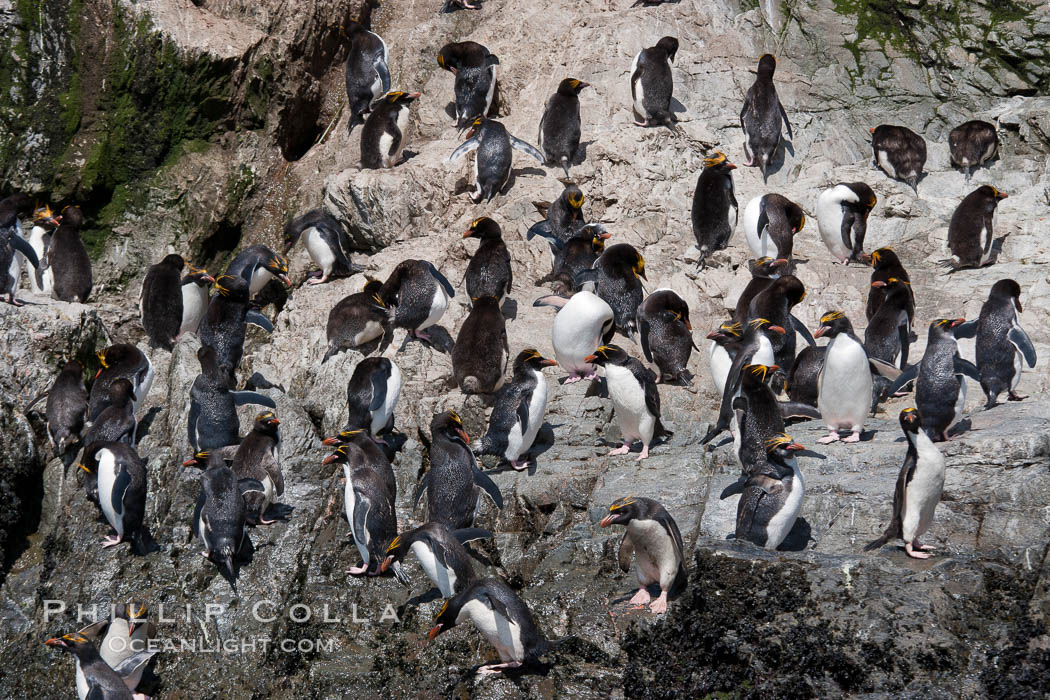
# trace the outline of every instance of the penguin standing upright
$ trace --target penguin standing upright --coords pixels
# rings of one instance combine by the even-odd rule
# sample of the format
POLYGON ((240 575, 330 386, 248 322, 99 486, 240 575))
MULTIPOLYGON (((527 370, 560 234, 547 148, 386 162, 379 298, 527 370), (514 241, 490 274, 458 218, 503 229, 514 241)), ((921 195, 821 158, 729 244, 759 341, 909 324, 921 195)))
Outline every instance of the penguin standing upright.
POLYGON ((542 373, 543 367, 556 366, 558 362, 544 358, 536 349, 522 350, 515 359, 512 381, 500 389, 496 396, 487 432, 479 441, 475 454, 479 456, 489 454, 498 456, 509 461, 514 469, 520 471, 527 468, 528 460, 524 458, 532 446, 544 420, 548 394, 546 380, 542 373))
POLYGON ((728 374, 733 363, 733 358, 742 335, 742 324, 734 322, 724 322, 719 328, 707 335, 707 339, 711 341, 708 351, 710 374, 715 387, 719 395, 723 394, 728 374))
POLYGON ((909 275, 892 248, 885 247, 874 251, 871 255, 871 264, 873 269, 870 280, 871 284, 868 295, 866 306, 866 317, 870 321, 889 292, 888 281, 892 278, 896 278, 908 286, 909 301, 906 308, 910 325, 914 322, 914 293, 910 286, 911 280, 909 275), (875 285, 881 281, 884 285, 875 285))
POLYGON ((946 264, 955 269, 982 267, 992 262, 992 246, 994 241, 993 221, 999 202, 1009 196, 990 185, 983 185, 965 197, 954 212, 949 223, 948 246, 952 255, 946 264))
POLYGON ((579 291, 566 301, 563 297, 551 296, 543 297, 534 301, 534 306, 553 306, 559 309, 552 327, 552 343, 558 365, 569 374, 564 383, 568 384, 596 377, 594 365, 585 359, 594 352, 594 348, 611 338, 614 327, 614 314, 612 308, 603 299, 588 291, 579 291))
POLYGON ((201 346, 196 355, 202 369, 190 388, 187 428, 188 443, 195 450, 211 451, 239 443, 239 423, 236 406, 254 404, 276 408, 274 400, 260 393, 249 391, 232 391, 234 377, 231 369, 220 365, 215 350, 208 346, 201 346))
POLYGON ((821 324, 813 337, 827 336, 831 338, 818 379, 818 391, 817 406, 830 434, 817 441, 823 445, 839 440, 839 430, 850 430, 852 435, 842 439, 843 442, 858 442, 871 404, 872 390, 872 380, 868 357, 863 345, 855 335, 851 323, 842 311, 829 311, 820 318, 821 324))
POLYGON ((284 228, 285 256, 301 237, 308 253, 313 262, 320 267, 320 271, 315 273, 307 280, 307 284, 314 285, 324 283, 332 276, 344 277, 363 271, 363 267, 350 262, 349 255, 351 245, 341 223, 323 208, 315 208, 289 222, 284 228))
POLYGON ((134 414, 134 403, 136 399, 132 382, 124 378, 117 378, 108 386, 107 406, 93 421, 90 427, 85 433, 82 441, 84 445, 89 446, 97 442, 120 442, 134 446, 137 424, 134 414))
POLYGON ((22 302, 18 301, 15 294, 18 287, 21 265, 17 265, 16 253, 21 253, 38 271, 41 264, 32 246, 21 235, 21 226, 18 215, 32 212, 32 203, 27 194, 19 193, 0 201, 0 284, 0 294, 8 294, 7 302, 14 306, 23 306, 22 302))
POLYGON ((827 189, 820 195, 817 205, 817 224, 822 239, 832 254, 840 262, 864 261, 863 246, 869 214, 877 203, 877 199, 872 189, 865 182, 839 183, 827 189))
POLYGON ((386 357, 369 357, 359 362, 347 384, 348 419, 346 425, 347 430, 364 429, 380 444, 386 444, 379 437, 380 433, 393 428, 395 408, 398 402, 402 386, 402 374, 396 363, 386 357))
POLYGON ((476 188, 471 197, 474 202, 489 201, 504 189, 510 179, 513 156, 512 150, 517 150, 536 158, 539 162, 544 163, 543 155, 533 146, 511 135, 500 122, 482 117, 477 117, 471 124, 465 141, 453 151, 447 162, 453 163, 466 154, 476 149, 475 164, 476 188))
POLYGON ((995 126, 989 122, 978 120, 970 120, 953 129, 949 134, 948 139, 951 163, 954 167, 966 170, 967 181, 979 166, 993 159, 997 155, 999 140, 995 126))
POLYGON ((546 639, 536 624, 527 606, 509 585, 496 578, 485 578, 473 581, 466 588, 450 599, 446 600, 435 619, 435 626, 428 632, 428 638, 432 640, 445 631, 470 619, 489 643, 498 651, 501 664, 484 664, 476 670, 479 676, 495 674, 505 669, 535 664, 558 643, 546 639))
POLYGON ((489 393, 496 391, 503 385, 506 366, 509 358, 509 349, 505 320, 496 297, 484 296, 473 300, 473 306, 469 314, 462 324, 451 355, 454 378, 461 391, 466 394, 489 393))
POLYGON ((70 206, 63 209, 61 223, 53 235, 48 252, 47 266, 51 269, 54 281, 54 297, 62 301, 86 303, 91 291, 93 282, 91 260, 81 238, 80 229, 83 223, 83 215, 79 207, 70 206))
POLYGON ((735 196, 732 172, 736 167, 723 153, 717 152, 712 156, 704 159, 704 169, 698 178, 692 201, 691 216, 692 227, 699 251, 698 267, 704 267, 707 257, 713 253, 726 248, 736 225, 739 208, 735 196))
POLYGON ((783 271, 789 266, 789 260, 782 258, 777 259, 766 257, 761 257, 749 262, 752 277, 738 298, 732 319, 734 323, 743 324, 748 322, 751 301, 783 275, 783 271))
POLYGON ((371 112, 366 120, 361 133, 361 164, 363 169, 393 168, 403 161, 403 151, 407 137, 411 103, 422 94, 418 92, 410 93, 395 91, 386 94, 374 104, 371 112))
POLYGON ((179 336, 188 333, 196 334, 209 305, 209 288, 216 280, 204 269, 197 269, 192 267, 188 268, 189 273, 181 279, 182 313, 179 336))
POLYGON ((655 46, 643 49, 634 58, 631 69, 631 91, 633 102, 634 124, 641 126, 666 126, 673 131, 675 130, 675 119, 671 110, 671 103, 673 88, 673 79, 671 67, 680 44, 675 37, 665 36, 659 40, 655 46))
POLYGON ((272 411, 264 411, 256 416, 253 428, 240 444, 233 458, 232 468, 238 479, 255 478, 263 484, 264 498, 248 515, 249 521, 258 524, 271 524, 275 521, 265 519, 265 511, 284 491, 284 480, 280 462, 279 450, 280 442, 279 429, 280 421, 272 411))
POLYGON ((789 400, 797 404, 816 407, 819 393, 819 374, 824 362, 827 346, 807 345, 797 356, 791 371, 787 377, 787 391, 789 400))
POLYGON ((117 534, 113 536, 107 536, 101 544, 105 548, 129 541, 135 554, 146 555, 148 547, 147 533, 144 526, 145 507, 147 494, 147 483, 145 461, 128 445, 116 442, 97 442, 86 448, 84 465, 89 472, 97 475, 98 501, 105 518, 117 534))
POLYGON ((767 441, 784 431, 785 425, 782 408, 769 384, 780 372, 779 366, 747 365, 741 371, 740 395, 734 399, 733 406, 735 414, 734 445, 737 459, 745 475, 755 473, 754 465, 765 462, 767 441))
MULTIPOLYGON (((346 570, 352 576, 368 575, 373 576, 379 575, 389 546, 396 537, 398 528, 394 505, 389 496, 383 479, 372 469, 362 468, 352 471, 346 463, 341 466, 345 477, 344 504, 345 512, 354 542, 362 559, 361 565, 346 570)), ((407 585, 408 580, 400 565, 395 563, 392 567, 394 573, 401 582, 407 585)))
POLYGON ((945 459, 923 430, 923 421, 920 411, 914 408, 906 408, 901 412, 899 420, 908 443, 908 449, 900 470, 894 493, 891 522, 882 536, 864 547, 864 551, 871 551, 882 546, 892 539, 903 539, 908 556, 920 559, 929 558, 934 547, 920 544, 918 538, 926 532, 932 523, 936 506, 941 498, 945 477, 945 459))
POLYGON ((449 299, 456 295, 452 286, 430 261, 407 259, 398 264, 378 292, 382 305, 391 310, 394 325, 408 330, 410 335, 429 342, 431 337, 424 330, 437 324, 445 313, 449 299))
POLYGON ((576 183, 562 179, 564 189, 553 203, 545 202, 532 202, 545 220, 532 225, 525 236, 530 241, 536 234, 564 244, 574 237, 587 222, 582 210, 585 199, 584 193, 576 183))
POLYGON ((137 601, 115 603, 111 607, 111 619, 100 621, 81 630, 81 634, 91 637, 96 635, 105 626, 106 631, 98 650, 103 660, 113 669, 120 669, 118 673, 129 690, 134 691, 140 682, 148 661, 159 649, 150 649, 150 642, 156 638, 156 627, 148 618, 148 609, 145 604, 137 601))
POLYGON ((636 312, 645 295, 640 279, 646 279, 644 258, 634 247, 625 242, 608 247, 595 262, 593 268, 578 275, 577 282, 586 281, 596 281, 595 293, 613 309, 616 330, 633 340, 637 327, 636 312))
POLYGON ((792 129, 773 82, 773 78, 776 68, 776 58, 770 54, 764 54, 759 61, 756 79, 746 94, 740 116, 740 122, 744 137, 744 147, 746 158, 745 166, 758 165, 765 183, 768 175, 768 170, 783 139, 782 131, 786 127, 789 140, 793 138, 792 129))
POLYGON ((801 207, 779 194, 772 193, 753 198, 744 209, 744 233, 749 247, 756 258, 763 257, 791 259, 793 247, 793 237, 804 228, 806 219, 801 207))
POLYGON ((117 672, 104 661, 93 643, 81 633, 71 633, 58 638, 50 638, 44 643, 48 646, 70 652, 75 656, 77 662, 76 685, 78 696, 83 700, 133 700, 133 695, 117 672))
POLYGON ((183 318, 182 269, 185 263, 182 257, 175 254, 165 256, 159 263, 150 267, 146 274, 140 293, 140 320, 153 346, 171 351, 182 326, 183 318))
POLYGON ((136 404, 148 395, 154 378, 154 370, 152 364, 146 355, 135 346, 123 343, 118 343, 103 349, 97 355, 101 367, 97 373, 91 387, 89 401, 88 421, 95 421, 102 412, 109 404, 109 390, 111 383, 122 377, 131 381, 136 404))
POLYGON ((431 521, 402 533, 393 540, 387 550, 387 556, 380 569, 384 572, 394 563, 403 561, 409 552, 415 555, 424 571, 444 598, 450 598, 463 590, 477 579, 471 560, 470 554, 464 545, 470 541, 492 537, 492 533, 486 530, 474 528, 453 530, 443 523, 431 521))
POLYGON ((487 54, 478 65, 465 65, 457 69, 455 73, 454 89, 457 126, 460 130, 465 129, 478 119, 482 119, 490 114, 496 92, 496 67, 499 63, 498 57, 492 54, 487 54))
POLYGON ((676 382, 687 384, 691 381, 691 374, 686 368, 692 350, 697 349, 692 337, 688 306, 684 299, 672 290, 663 288, 657 290, 644 299, 637 309, 638 330, 643 353, 647 361, 656 365, 660 371, 657 381, 676 382))
POLYGON ((980 376, 978 368, 959 355, 955 329, 964 323, 965 319, 954 319, 937 319, 930 323, 926 350, 919 364, 911 366, 898 377, 888 391, 892 394, 898 391, 910 381, 916 380, 915 403, 923 418, 923 428, 933 442, 948 440, 947 431, 961 419, 966 397, 965 376, 980 382, 980 376))
MULTIPOLYGON (((84 369, 82 364, 75 360, 69 360, 60 372, 46 393, 47 400, 46 405, 47 431, 57 456, 64 455, 67 449, 77 440, 84 425, 88 404, 88 392, 85 386, 83 376, 84 369)), ((36 398, 33 403, 43 396, 36 398)))
POLYGON ((556 92, 547 100, 540 122, 538 136, 538 146, 545 156, 545 165, 552 167, 559 165, 563 168, 567 179, 569 175, 569 166, 574 163, 581 139, 581 126, 579 93, 590 84, 574 78, 565 78, 560 82, 556 92))
POLYGON ((890 277, 886 282, 878 281, 872 283, 873 287, 883 287, 887 289, 886 296, 869 322, 865 332, 864 346, 868 356, 902 368, 906 367, 911 339, 911 328, 907 310, 911 297, 910 285, 902 280, 890 277))
POLYGON ((794 453, 805 449, 788 435, 781 432, 766 441, 766 455, 759 464, 750 465, 751 472, 738 503, 735 535, 737 539, 749 541, 768 550, 774 550, 784 541, 794 524, 801 509, 805 488, 805 481, 794 453))
POLYGON ((192 530, 202 543, 201 556, 216 563, 230 581, 236 578, 235 561, 239 554, 251 545, 247 532, 247 510, 235 473, 215 452, 197 452, 194 457, 184 462, 183 467, 195 466, 203 470, 200 476, 200 490, 193 515, 192 530))
POLYGON ((380 5, 379 0, 365 0, 361 8, 359 19, 350 23, 344 32, 351 42, 345 65, 345 83, 350 114, 347 127, 348 134, 355 126, 364 122, 363 115, 369 111, 374 100, 390 90, 391 80, 388 65, 388 51, 385 42, 375 33, 371 31, 371 12, 380 5))
POLYGON ((734 400, 740 393, 743 367, 747 365, 760 365, 771 366, 775 364, 772 340, 774 334, 783 336, 787 334, 787 329, 770 323, 768 319, 758 318, 752 320, 745 326, 739 340, 726 342, 726 350, 732 359, 732 363, 726 373, 722 392, 718 418, 700 443, 707 444, 724 431, 732 429, 735 419, 733 404, 734 400))
POLYGON ((362 291, 342 298, 329 312, 326 329, 328 348, 322 360, 322 364, 335 355, 347 349, 355 348, 389 334, 394 311, 386 304, 380 293, 384 285, 376 280, 370 280, 365 285, 362 291))
POLYGON ((230 263, 224 275, 228 277, 241 277, 249 283, 249 296, 255 296, 275 277, 288 287, 292 284, 288 274, 288 262, 285 256, 277 253, 263 245, 251 245, 241 250, 230 263))
POLYGON ((917 187, 927 156, 927 148, 924 138, 904 126, 884 125, 870 129, 872 146, 875 166, 881 168, 889 177, 907 182, 917 195, 917 187))
POLYGON ((480 217, 472 222, 469 228, 463 233, 462 238, 478 238, 481 242, 468 264, 464 279, 468 295, 472 300, 484 296, 496 297, 501 305, 505 296, 510 292, 512 285, 512 270, 510 254, 502 237, 502 231, 498 223, 489 217, 480 217))
POLYGON ((273 327, 269 320, 259 312, 249 308, 249 283, 239 276, 223 275, 216 279, 215 288, 217 293, 212 296, 206 313, 200 324, 198 334, 202 344, 215 349, 219 363, 228 368, 230 372, 235 372, 239 365, 243 355, 247 323, 252 323, 272 333, 273 327))
POLYGON ((608 392, 613 404, 622 435, 623 445, 610 451, 609 455, 629 454, 634 441, 642 442, 642 449, 637 461, 641 461, 649 457, 649 447, 654 438, 673 435, 661 423, 660 398, 655 374, 616 345, 603 345, 585 360, 605 368, 608 392))
POLYGON ((461 419, 455 412, 447 411, 435 415, 431 422, 431 443, 429 451, 430 467, 421 480, 414 495, 413 504, 417 504, 424 490, 427 494, 428 508, 428 520, 442 522, 454 529, 472 526, 479 504, 475 489, 476 485, 486 492, 498 508, 503 508, 503 499, 498 488, 487 475, 480 471, 473 453, 469 447, 470 438, 463 428, 461 419))
POLYGON ((20 260, 29 280, 29 287, 32 292, 50 297, 53 291, 53 273, 47 266, 47 255, 54 232, 59 225, 61 217, 55 217, 51 211, 49 206, 45 205, 34 212, 33 224, 28 241, 36 254, 38 264, 35 268, 30 260, 20 252, 16 252, 16 260, 20 260))
POLYGON ((1027 398, 1015 391, 1021 377, 1023 362, 1033 369, 1037 359, 1034 345, 1018 321, 1017 316, 1022 310, 1020 299, 1021 289, 1019 284, 1010 278, 996 281, 990 290, 988 300, 983 304, 978 320, 959 325, 954 336, 959 338, 976 336, 976 360, 981 386, 987 398, 986 409, 995 406, 999 395, 1005 391, 1011 401, 1019 401, 1027 398))
POLYGON ((376 472, 384 483, 390 503, 396 503, 398 490, 396 476, 386 453, 368 433, 366 429, 360 429, 343 430, 336 436, 325 439, 322 444, 328 446, 336 446, 336 451, 322 460, 323 465, 338 463, 349 467, 351 473, 361 468, 367 468, 376 472))
POLYGON ((602 529, 614 524, 627 526, 618 550, 618 563, 622 571, 628 571, 633 556, 640 588, 628 604, 634 607, 644 607, 647 603, 653 613, 662 614, 666 612, 668 596, 685 584, 688 576, 685 566, 683 541, 677 524, 663 506, 655 500, 642 497, 627 496, 618 499, 609 506, 609 513, 599 522, 602 529), (658 585, 660 590, 659 598, 653 600, 647 588, 652 585, 658 585))
POLYGON ((764 319, 774 326, 783 328, 789 332, 770 337, 775 363, 788 372, 792 369, 796 353, 796 333, 801 334, 806 342, 812 346, 815 342, 805 325, 790 311, 806 297, 805 285, 794 275, 783 275, 752 299, 748 312, 748 321, 756 319, 764 319))

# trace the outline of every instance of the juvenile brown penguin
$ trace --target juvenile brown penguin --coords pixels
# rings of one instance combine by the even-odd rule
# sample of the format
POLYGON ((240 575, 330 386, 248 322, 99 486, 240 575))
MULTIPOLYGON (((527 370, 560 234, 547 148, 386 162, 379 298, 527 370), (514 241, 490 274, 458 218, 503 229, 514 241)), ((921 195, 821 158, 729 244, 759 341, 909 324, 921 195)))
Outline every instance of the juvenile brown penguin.
POLYGON ((153 346, 171 351, 182 326, 183 316, 182 269, 185 263, 182 257, 175 254, 165 256, 159 263, 150 267, 143 282, 140 294, 140 320, 153 346))
POLYGON ((458 386, 465 394, 490 393, 503 386, 506 366, 509 358, 509 348, 504 318, 497 298, 493 296, 483 296, 473 300, 473 307, 461 327, 452 352, 453 373, 458 386))
POLYGON ((91 260, 81 238, 80 229, 83 224, 83 215, 79 207, 69 206, 62 211, 61 223, 53 235, 49 249, 47 263, 54 277, 54 297, 62 301, 86 303, 90 294, 93 282, 91 260))
POLYGON ((418 92, 410 93, 397 91, 387 93, 373 104, 371 112, 365 122, 361 134, 361 164, 364 169, 392 168, 402 162, 403 156, 402 152, 406 143, 411 103, 422 94, 418 92))
POLYGON ((776 68, 776 58, 770 54, 764 54, 759 61, 756 80, 747 92, 740 115, 740 122, 744 137, 744 149, 747 159, 744 164, 748 166, 757 165, 762 173, 764 183, 767 178, 769 167, 783 139, 782 132, 786 128, 789 139, 793 139, 791 126, 773 83, 773 78, 776 68))
POLYGON ((738 208, 733 181, 732 171, 737 167, 721 152, 717 152, 703 161, 705 167, 698 178, 692 201, 691 216, 692 229, 700 252, 698 266, 703 267, 708 256, 717 251, 722 250, 727 246, 737 222, 738 208))
POLYGON ((952 256, 945 264, 956 270, 967 268, 982 267, 992 262, 992 246, 994 241, 993 220, 999 202, 1009 196, 990 185, 983 185, 965 197, 956 209, 949 223, 948 244, 952 256))
POLYGON ((997 154, 999 141, 995 126, 989 122, 978 120, 971 120, 960 125, 951 131, 948 138, 951 162, 954 167, 965 170, 968 181, 976 169, 983 164, 992 160, 997 154))
POLYGON ((358 347, 390 333, 390 325, 393 313, 381 296, 382 283, 376 280, 369 280, 362 291, 345 297, 336 304, 329 313, 326 329, 328 348, 322 360, 322 364, 335 355, 345 350, 358 347))
POLYGON ((870 130, 874 161, 874 165, 882 169, 889 177, 907 182, 917 195, 917 187, 927 156, 927 149, 925 141, 922 137, 906 127, 884 124, 870 130))
POLYGON ((502 231, 498 223, 490 217, 480 217, 472 222, 469 228, 463 233, 462 238, 478 238, 481 242, 468 264, 465 275, 465 283, 468 295, 472 299, 484 296, 494 296, 501 303, 512 287, 512 270, 510 254, 502 237, 502 231))
POLYGON ((574 163, 579 146, 581 135, 580 103, 579 93, 590 84, 574 78, 565 78, 560 83, 555 93, 547 101, 540 122, 538 137, 538 145, 545 157, 547 166, 552 167, 560 165, 569 178, 569 166, 574 163))

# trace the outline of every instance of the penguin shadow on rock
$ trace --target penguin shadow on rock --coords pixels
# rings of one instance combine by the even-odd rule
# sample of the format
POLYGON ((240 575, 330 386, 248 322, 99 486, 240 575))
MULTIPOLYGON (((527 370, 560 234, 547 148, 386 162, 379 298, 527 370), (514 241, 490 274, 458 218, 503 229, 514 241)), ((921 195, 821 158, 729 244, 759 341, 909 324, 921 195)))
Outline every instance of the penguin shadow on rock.
MULTIPOLYGON (((404 351, 410 341, 416 341, 427 345, 444 354, 450 354, 455 344, 454 340, 446 328, 440 325, 434 325, 427 327, 426 331, 430 338, 428 341, 407 333, 398 350, 399 353, 404 351)), ((367 344, 357 348, 363 352, 367 344)))

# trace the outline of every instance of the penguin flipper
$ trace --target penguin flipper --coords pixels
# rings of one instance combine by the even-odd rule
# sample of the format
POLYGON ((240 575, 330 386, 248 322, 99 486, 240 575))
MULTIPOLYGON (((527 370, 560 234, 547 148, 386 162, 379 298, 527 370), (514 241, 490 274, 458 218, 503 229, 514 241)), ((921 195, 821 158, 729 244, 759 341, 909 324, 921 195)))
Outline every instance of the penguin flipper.
POLYGON ((380 409, 386 403, 387 379, 381 376, 377 373, 373 373, 371 377, 372 393, 372 397, 368 407, 368 411, 375 411, 380 409))
POLYGON ((353 521, 351 525, 355 541, 360 544, 367 550, 370 542, 370 538, 368 526, 368 516, 372 509, 372 503, 365 494, 354 488, 356 501, 353 514, 353 521))
POLYGON ((245 323, 255 325, 271 333, 275 330, 272 324, 264 315, 257 311, 253 310, 249 310, 246 315, 245 319, 245 323))
POLYGON ((454 288, 449 281, 433 264, 428 261, 423 261, 432 275, 444 289, 446 293, 450 298, 455 296, 454 288))
POLYGON ((390 91, 391 83, 391 76, 385 58, 382 53, 376 55, 376 59, 373 65, 379 78, 380 78, 383 94, 385 94, 390 91))
POLYGON ((29 242, 16 233, 9 234, 9 241, 14 249, 23 254, 33 267, 38 269, 40 266, 40 262, 35 250, 29 242))
POLYGON ((231 391, 230 393, 236 406, 240 406, 252 404, 265 406, 273 409, 277 408, 276 402, 270 397, 260 393, 252 391, 231 391))
POLYGON ((131 476, 126 467, 121 466, 119 469, 115 479, 112 494, 112 504, 114 511, 117 516, 122 518, 125 512, 125 500, 131 481, 131 476))
POLYGON ((516 412, 517 420, 521 427, 521 431, 523 435, 528 432, 530 416, 529 406, 531 395, 523 394, 519 396, 519 404, 516 412))
POLYGON ((820 412, 816 408, 800 402, 790 401, 779 402, 779 406, 782 418, 787 419, 796 419, 800 418, 817 419, 821 418, 820 412))
POLYGON ((644 381, 644 388, 645 402, 647 411, 655 417, 657 424, 660 420, 660 400, 659 391, 655 382, 657 376, 650 371, 646 370, 650 376, 648 381, 644 381))
POLYGON ((265 453, 262 458, 260 464, 265 473, 270 477, 274 487, 274 494, 278 496, 282 495, 285 488, 282 470, 279 463, 271 453, 265 453))
POLYGON ((497 506, 501 510, 504 504, 502 495, 497 485, 485 474, 479 469, 472 456, 474 479, 475 484, 484 490, 497 506))
POLYGON ((645 359, 649 362, 653 362, 653 358, 648 339, 650 329, 650 325, 647 319, 643 317, 638 319, 638 327, 641 345, 645 359))
POLYGON ((792 314, 789 314, 792 325, 797 333, 799 333, 808 344, 812 346, 816 345, 815 340, 807 327, 802 321, 792 314))
POLYGON ((533 303, 533 307, 548 306, 559 309, 565 306, 568 301, 568 298, 557 295, 547 295, 536 299, 533 303))
POLYGON ((618 564, 622 572, 629 571, 634 556, 635 546, 632 538, 630 537, 629 532, 625 531, 624 535, 621 541, 618 552, 618 564))
POLYGON ((526 240, 532 240, 535 236, 540 236, 548 240, 549 244, 556 250, 560 250, 565 246, 552 232, 548 221, 540 221, 530 227, 526 234, 526 240))
POLYGON ((188 441, 195 454, 199 448, 198 444, 197 425, 200 415, 200 405, 196 400, 191 399, 188 419, 187 424, 187 433, 188 441))
POLYGON ((463 156, 479 147, 480 143, 480 138, 478 134, 465 141, 455 149, 448 159, 447 163, 453 163, 463 156))
POLYGON ((772 495, 778 494, 784 490, 783 483, 779 480, 765 474, 755 474, 748 478, 745 487, 753 487, 761 489, 764 493, 772 495))
POLYGON ((465 544, 472 541, 483 539, 492 539, 493 533, 485 529, 479 528, 461 528, 456 530, 452 533, 461 544, 465 544))
POLYGON ((429 482, 430 478, 430 471, 428 470, 421 479, 413 496, 412 503, 413 510, 418 507, 419 501, 429 482))
POLYGON ((125 658, 112 669, 123 679, 130 676, 140 667, 147 663, 155 654, 159 653, 160 649, 146 650, 136 652, 125 658))
POLYGON ((786 110, 778 98, 778 107, 782 118, 786 127, 787 133, 789 139, 793 139, 792 127, 786 113, 786 110))
POLYGON ((672 540, 675 553, 678 558, 679 562, 684 562, 684 547, 683 540, 678 527, 675 521, 666 510, 663 510, 656 514, 653 519, 662 526, 672 540))
POLYGON ((1026 362, 1030 368, 1034 368, 1037 360, 1036 352, 1029 337, 1025 331, 1018 326, 1013 326, 1007 334, 1008 339, 1023 356, 1026 362))
POLYGON ((531 156, 538 160, 541 164, 545 162, 545 159, 543 155, 537 148, 526 142, 513 136, 508 134, 512 148, 531 156))
POLYGON ((574 276, 574 283, 578 287, 585 283, 597 283, 598 275, 598 270, 594 268, 587 268, 589 269, 579 270, 574 276))
POLYGON ((109 623, 109 620, 104 619, 87 626, 79 630, 78 633, 88 638, 95 639, 109 623))
POLYGON ((887 391, 891 395, 897 393, 904 385, 913 380, 918 376, 918 365, 913 365, 902 371, 887 391))
POLYGON ((891 520, 884 533, 881 537, 864 546, 863 551, 871 551, 877 549, 885 544, 891 539, 902 536, 902 521, 901 517, 902 507, 906 494, 906 488, 914 473, 915 460, 909 455, 903 463, 896 482, 893 503, 893 512, 891 520))
POLYGON ((974 320, 964 322, 951 330, 956 339, 974 338, 977 332, 978 320, 974 318, 974 320))
POLYGON ((966 359, 956 355, 954 359, 954 371, 958 374, 962 374, 980 383, 980 374, 978 368, 973 363, 966 359))
POLYGON ((899 379, 903 372, 895 366, 880 359, 869 357, 869 365, 876 373, 892 381, 899 379))

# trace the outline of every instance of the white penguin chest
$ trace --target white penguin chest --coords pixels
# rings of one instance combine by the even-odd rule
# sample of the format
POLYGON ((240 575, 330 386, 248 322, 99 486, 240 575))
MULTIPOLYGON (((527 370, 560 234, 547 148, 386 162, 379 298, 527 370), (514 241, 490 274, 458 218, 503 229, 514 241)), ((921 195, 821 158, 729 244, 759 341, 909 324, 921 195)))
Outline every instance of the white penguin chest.
POLYGON ((638 115, 647 120, 651 115, 645 110, 644 101, 644 74, 640 74, 635 78, 640 52, 635 58, 632 64, 631 71, 633 82, 632 86, 634 95, 634 108, 638 115))
POLYGON ((118 535, 123 535, 123 522, 114 505, 114 489, 117 477, 117 465, 114 454, 109 449, 101 449, 98 454, 98 465, 97 470, 99 503, 107 520, 116 531, 118 535))
POLYGON ((335 254, 331 248, 316 228, 312 227, 303 232, 304 243, 311 260, 322 269, 322 272, 326 275, 330 273, 334 265, 336 258, 335 254))
POLYGON ((429 316, 420 326, 416 330, 423 330, 436 324, 442 317, 446 311, 449 300, 444 288, 441 284, 437 284, 431 300, 429 316))
POLYGON ((653 520, 636 520, 629 521, 627 527, 628 533, 635 546, 636 572, 639 582, 643 585, 658 583, 663 590, 669 589, 677 573, 680 561, 670 536, 661 524, 653 520))
POLYGON ((905 490, 904 510, 901 515, 903 540, 909 542, 922 535, 929 527, 933 520, 934 512, 942 494, 945 476, 945 464, 943 456, 922 430, 921 431, 915 436, 918 458, 912 478, 905 490))
POLYGON ((385 428, 394 412, 400 395, 402 380, 401 373, 397 365, 391 361, 390 374, 386 382, 386 390, 383 404, 375 410, 371 411, 371 429, 372 435, 376 435, 385 428))
POLYGON ((479 600, 471 600, 463 606, 457 619, 457 623, 467 618, 471 619, 478 630, 497 651, 502 662, 515 661, 524 661, 525 653, 521 638, 521 628, 516 622, 509 620, 479 600))
POLYGON ((761 233, 758 229, 758 223, 761 212, 761 195, 749 201, 744 210, 744 230, 747 243, 753 254, 757 257, 761 257, 769 255, 766 251, 770 243, 768 236, 762 237, 761 233))
POLYGON ((627 368, 609 364, 606 368, 607 384, 610 398, 614 403, 617 419, 623 433, 624 440, 641 439, 646 445, 651 441, 655 426, 655 417, 650 414, 646 405, 644 387, 627 368))
POLYGON ((732 364, 732 360, 726 350, 721 345, 711 340, 709 348, 709 364, 711 372, 711 377, 715 387, 719 395, 723 393, 727 377, 732 364))
POLYGON ((590 372, 593 367, 583 360, 598 348, 601 335, 605 324, 612 321, 613 314, 610 306, 591 292, 579 292, 561 309, 555 318, 552 329, 552 342, 559 365, 569 372, 590 372))
POLYGON ((448 598, 454 595, 457 578, 452 567, 442 565, 437 559, 430 547, 420 541, 416 541, 410 546, 410 550, 416 557, 423 571, 433 583, 440 590, 443 597, 448 598))
POLYGON ((897 174, 894 166, 890 163, 887 150, 879 150, 877 153, 877 160, 881 169, 892 178, 896 178, 897 174))
POLYGON ((866 352, 861 344, 845 334, 841 334, 832 339, 827 348, 824 363, 818 378, 818 408, 827 424, 849 428, 862 425, 871 403, 872 380, 866 352))
POLYGON ((270 281, 274 279, 274 275, 269 270, 261 266, 256 268, 252 276, 249 287, 250 293, 253 296, 263 289, 270 281))
POLYGON ((751 364, 758 364, 768 366, 775 364, 775 355, 769 338, 764 334, 759 334, 759 347, 752 357, 751 364))
POLYGON ((841 231, 844 214, 844 210, 841 199, 836 194, 840 188, 836 187, 823 193, 818 200, 817 209, 817 222, 819 232, 824 243, 832 254, 841 261, 847 259, 853 251, 846 247, 842 239, 841 231))
POLYGON ((183 312, 180 333, 196 333, 200 323, 206 311, 208 303, 208 291, 206 286, 189 282, 181 286, 183 306, 183 312))
POLYGON ((547 402, 547 384, 541 372, 533 371, 537 375, 537 384, 530 397, 528 406, 529 414, 528 424, 523 425, 518 420, 512 425, 508 438, 508 446, 504 456, 511 460, 517 460, 529 450, 534 442, 539 430, 543 423, 547 402))
POLYGON ((766 527, 767 536, 765 548, 771 550, 775 549, 782 543, 789 533, 795 522, 801 509, 805 488, 804 477, 793 459, 790 465, 792 469, 793 476, 790 493, 778 512, 773 515, 766 527))

